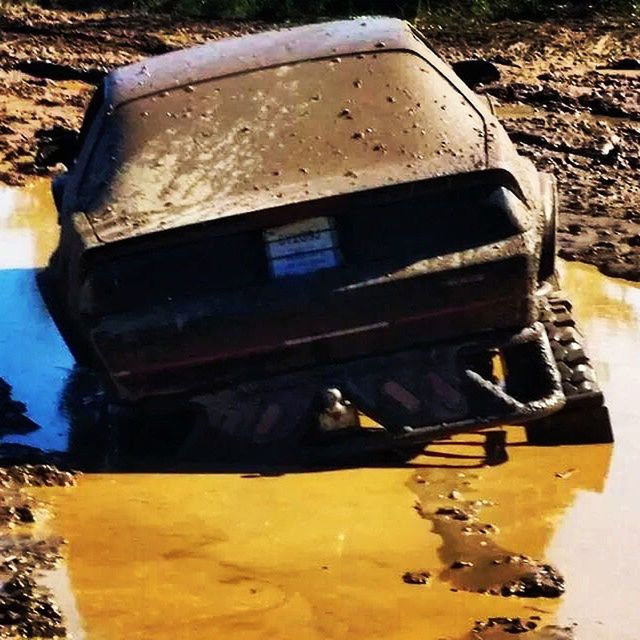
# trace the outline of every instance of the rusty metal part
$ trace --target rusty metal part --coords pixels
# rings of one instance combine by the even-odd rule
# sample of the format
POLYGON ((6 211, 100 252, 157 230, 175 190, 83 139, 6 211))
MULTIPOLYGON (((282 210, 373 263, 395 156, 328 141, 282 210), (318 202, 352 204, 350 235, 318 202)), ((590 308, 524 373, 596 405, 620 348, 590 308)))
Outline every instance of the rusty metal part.
POLYGON ((376 358, 369 358, 242 384, 235 388, 194 398, 193 403, 201 408, 198 413, 207 423, 206 436, 221 453, 226 454, 229 446, 265 447, 286 456, 358 454, 377 450, 410 448, 453 433, 506 423, 523 422, 543 417, 560 409, 566 402, 543 325, 537 324, 514 335, 483 337, 474 341, 440 345, 376 358), (357 409, 377 421, 385 428, 366 428, 344 423, 334 438, 326 438, 326 429, 318 428, 317 393, 329 380, 331 400, 357 409), (483 364, 490 364, 497 345, 509 367, 504 390, 492 384, 483 375, 483 364), (522 395, 523 378, 535 377, 538 386, 522 395), (518 352, 524 347, 531 350, 525 354, 518 352))

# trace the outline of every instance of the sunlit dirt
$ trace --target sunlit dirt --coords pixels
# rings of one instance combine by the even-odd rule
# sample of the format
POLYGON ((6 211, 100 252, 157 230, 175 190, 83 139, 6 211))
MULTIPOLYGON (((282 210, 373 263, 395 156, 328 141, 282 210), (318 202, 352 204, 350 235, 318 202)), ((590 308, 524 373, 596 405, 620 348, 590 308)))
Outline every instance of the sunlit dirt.
MULTIPOLYGON (((50 529, 66 538, 66 565, 51 579, 76 639, 168 638, 420 638, 425 640, 468 638, 475 621, 500 616, 541 619, 535 623, 572 628, 580 640, 624 640, 638 637, 640 588, 633 568, 640 539, 637 508, 640 447, 634 430, 640 414, 634 399, 640 390, 638 327, 640 315, 640 289, 577 264, 561 264, 563 281, 585 331, 612 414, 615 446, 530 447, 521 428, 507 428, 507 461, 486 467, 485 434, 464 435, 432 446, 409 466, 313 472, 281 470, 271 475, 237 472, 198 474, 85 474, 78 487, 37 489, 37 498, 51 505, 50 529), (472 592, 487 576, 462 579, 449 566, 463 555, 473 562, 486 546, 508 554, 522 554, 554 565, 566 580, 566 593, 560 598, 523 599, 472 592), (492 526, 479 538, 436 523, 432 515, 439 507, 467 508, 477 508, 477 523, 492 526), (402 578, 406 571, 431 574, 428 584, 406 584, 402 578)), ((22 441, 53 449, 67 447, 66 420, 61 399, 73 363, 39 299, 34 275, 56 243, 55 218, 45 181, 21 191, 0 188, 0 304, 1 310, 0 375, 14 384, 16 396, 28 402, 30 415, 44 427, 22 441)))

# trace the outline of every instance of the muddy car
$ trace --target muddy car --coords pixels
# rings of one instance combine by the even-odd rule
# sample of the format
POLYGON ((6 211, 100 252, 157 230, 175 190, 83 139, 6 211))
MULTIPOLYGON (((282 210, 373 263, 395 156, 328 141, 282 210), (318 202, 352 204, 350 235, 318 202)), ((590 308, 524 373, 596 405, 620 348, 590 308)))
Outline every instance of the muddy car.
POLYGON ((555 263, 556 190, 553 179, 519 155, 489 108, 427 45, 409 24, 396 19, 370 18, 299 27, 216 42, 151 58, 107 74, 88 108, 73 167, 53 184, 61 229, 60 242, 44 277, 46 297, 60 330, 79 363, 99 371, 107 384, 114 416, 132 409, 134 429, 174 411, 186 411, 185 438, 193 422, 220 449, 236 444, 290 451, 321 447, 351 451, 384 448, 412 450, 451 433, 506 423, 528 423, 531 441, 587 441, 612 439, 606 409, 567 302, 558 290, 555 263), (361 426, 362 414, 372 419, 375 426, 361 426))

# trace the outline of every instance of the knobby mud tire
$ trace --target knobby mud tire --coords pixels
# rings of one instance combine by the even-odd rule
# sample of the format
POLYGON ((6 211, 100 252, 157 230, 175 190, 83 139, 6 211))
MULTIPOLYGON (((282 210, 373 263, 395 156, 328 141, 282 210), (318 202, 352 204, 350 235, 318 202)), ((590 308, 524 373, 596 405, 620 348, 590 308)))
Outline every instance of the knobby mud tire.
POLYGON ((540 445, 613 443, 613 434, 608 410, 604 403, 604 397, 598 385, 595 373, 584 347, 584 339, 577 326, 572 314, 572 305, 561 292, 555 292, 546 299, 541 310, 541 320, 545 325, 556 363, 562 379, 563 387, 567 400, 565 407, 557 413, 525 425, 529 444, 540 445))

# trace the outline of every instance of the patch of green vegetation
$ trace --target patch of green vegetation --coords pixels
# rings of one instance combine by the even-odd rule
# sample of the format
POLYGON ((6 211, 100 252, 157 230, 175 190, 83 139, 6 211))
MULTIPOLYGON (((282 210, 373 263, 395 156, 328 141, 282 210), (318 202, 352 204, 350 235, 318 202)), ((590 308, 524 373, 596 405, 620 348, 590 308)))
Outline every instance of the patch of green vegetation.
POLYGON ((421 4, 421 14, 450 21, 452 19, 491 21, 506 19, 544 19, 564 17, 584 18, 598 14, 636 15, 640 13, 640 0, 480 0, 458 0, 454 2, 447 2, 436 0, 424 0, 421 4))
MULTIPOLYGON (((36 4, 47 7, 86 10, 98 7, 123 10, 138 10, 169 13, 183 16, 231 19, 299 20, 335 16, 374 14, 394 15, 410 19, 422 16, 447 22, 453 20, 473 20, 484 21, 506 19, 543 19, 563 16, 586 17, 598 13, 629 15, 640 14, 640 0, 110 0, 35 0, 36 4)), ((24 0, 0 0, 0 6, 19 2, 24 0)))

